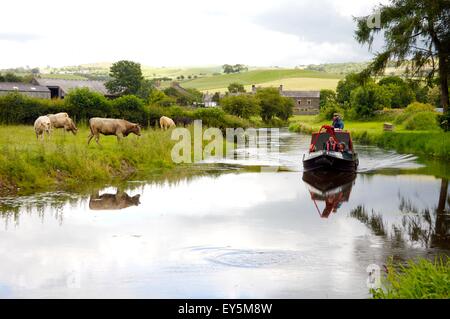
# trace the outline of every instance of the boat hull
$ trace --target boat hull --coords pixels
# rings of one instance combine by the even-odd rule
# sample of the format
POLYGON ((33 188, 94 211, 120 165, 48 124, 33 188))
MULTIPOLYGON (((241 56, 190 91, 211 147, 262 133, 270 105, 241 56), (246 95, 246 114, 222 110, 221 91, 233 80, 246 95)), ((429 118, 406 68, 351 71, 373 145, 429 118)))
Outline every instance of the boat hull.
POLYGON ((335 152, 331 152, 323 151, 324 152, 312 153, 305 156, 303 160, 303 166, 305 172, 314 171, 335 171, 352 172, 356 172, 358 164, 359 164, 357 154, 352 154, 347 158, 335 152))

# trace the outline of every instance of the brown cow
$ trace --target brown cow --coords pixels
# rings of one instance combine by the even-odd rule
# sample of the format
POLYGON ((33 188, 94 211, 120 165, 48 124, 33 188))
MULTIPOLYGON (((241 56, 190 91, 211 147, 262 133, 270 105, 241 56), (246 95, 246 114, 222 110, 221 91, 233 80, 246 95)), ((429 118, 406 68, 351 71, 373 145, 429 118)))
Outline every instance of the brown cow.
POLYGON ((95 136, 96 141, 99 146, 99 134, 108 135, 113 135, 117 136, 118 141, 132 133, 138 136, 141 136, 141 128, 139 124, 132 123, 125 120, 119 119, 99 118, 91 118, 89 121, 90 130, 91 132, 88 138, 88 145, 93 137, 95 136))
POLYGON ((169 128, 174 127, 176 126, 174 122, 171 118, 164 116, 163 115, 160 119, 160 125, 161 129, 165 130, 169 128))
POLYGON ((134 196, 129 196, 126 192, 117 191, 116 194, 106 193, 101 195, 97 192, 90 197, 89 204, 89 208, 92 210, 118 210, 126 208, 132 206, 138 206, 140 203, 140 195, 138 194, 134 196))
POLYGON ((47 133, 48 136, 50 136, 51 128, 51 123, 50 119, 46 116, 39 116, 34 123, 34 127, 36 135, 36 137, 38 140, 40 135, 41 136, 43 141, 44 137, 44 133, 47 133))
POLYGON ((69 116, 67 113, 63 112, 60 113, 54 114, 49 114, 47 115, 49 118, 51 122, 52 126, 52 128, 62 128, 66 131, 71 131, 75 136, 78 130, 73 121, 69 116))

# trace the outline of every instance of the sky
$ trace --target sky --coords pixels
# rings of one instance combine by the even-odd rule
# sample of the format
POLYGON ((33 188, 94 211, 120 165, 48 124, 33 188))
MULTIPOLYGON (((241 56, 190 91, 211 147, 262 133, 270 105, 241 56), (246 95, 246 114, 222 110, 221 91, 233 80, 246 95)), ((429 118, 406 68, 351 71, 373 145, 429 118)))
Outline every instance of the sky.
POLYGON ((202 66, 240 63, 252 66, 270 66, 291 67, 299 65, 370 60, 374 54, 354 40, 355 23, 351 17, 370 15, 375 6, 388 0, 199 0, 166 0, 162 1, 116 0, 103 1, 97 0, 45 0, 35 1, 15 0, 2 3, 2 17, 0 21, 0 68, 27 66, 34 67, 78 65, 87 63, 110 62, 127 59, 151 66, 202 66))

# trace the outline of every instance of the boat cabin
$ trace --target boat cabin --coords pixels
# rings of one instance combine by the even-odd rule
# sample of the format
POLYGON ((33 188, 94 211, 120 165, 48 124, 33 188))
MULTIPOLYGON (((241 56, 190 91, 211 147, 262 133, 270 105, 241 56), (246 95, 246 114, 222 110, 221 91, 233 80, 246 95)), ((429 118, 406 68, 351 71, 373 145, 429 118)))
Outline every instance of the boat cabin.
MULTIPOLYGON (((312 135, 311 142, 311 146, 315 145, 315 151, 327 150, 326 149, 326 142, 329 140, 330 136, 336 137, 335 138, 338 144, 339 143, 344 142, 346 146, 345 150, 349 152, 353 152, 353 146, 351 138, 350 133, 346 131, 334 131, 334 133, 329 132, 313 133, 312 135)), ((311 152, 312 148, 310 148, 311 152)))

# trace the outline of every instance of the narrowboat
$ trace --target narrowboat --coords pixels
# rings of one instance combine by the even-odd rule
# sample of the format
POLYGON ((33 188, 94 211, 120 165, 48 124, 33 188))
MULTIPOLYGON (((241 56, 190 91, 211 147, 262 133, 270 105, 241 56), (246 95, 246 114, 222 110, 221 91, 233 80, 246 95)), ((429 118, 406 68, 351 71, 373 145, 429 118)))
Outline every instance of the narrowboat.
POLYGON ((341 130, 335 129, 331 126, 325 125, 320 128, 318 132, 312 134, 311 141, 308 153, 303 155, 303 163, 304 171, 333 171, 356 172, 359 162, 357 153, 354 151, 351 137, 349 132, 341 130), (341 145, 342 149, 338 149, 341 145))

